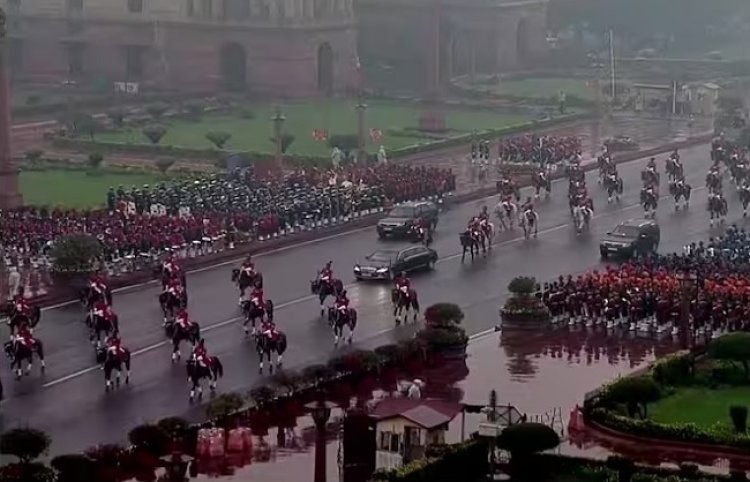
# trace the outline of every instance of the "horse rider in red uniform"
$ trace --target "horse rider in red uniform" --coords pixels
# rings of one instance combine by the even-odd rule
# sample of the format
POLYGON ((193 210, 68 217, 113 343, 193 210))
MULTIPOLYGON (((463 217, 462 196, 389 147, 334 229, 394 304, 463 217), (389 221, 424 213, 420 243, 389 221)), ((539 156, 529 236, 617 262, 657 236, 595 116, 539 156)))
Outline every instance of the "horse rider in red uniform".
POLYGON ((125 354, 125 350, 121 343, 121 339, 118 332, 114 332, 105 342, 106 349, 107 353, 112 355, 113 357, 118 358, 125 354))
POLYGON ((182 294, 184 289, 180 279, 176 276, 172 276, 168 282, 166 286, 165 292, 169 293, 173 296, 178 299, 180 298, 182 294))
POLYGON ((116 319, 116 315, 111 307, 103 299, 99 299, 95 304, 93 308, 93 315, 103 318, 106 321, 113 325, 116 319))
POLYGON ((263 322, 261 329, 261 333, 263 336, 267 336, 270 341, 275 342, 279 340, 280 333, 276 326, 274 322, 269 320, 263 322))
POLYGON ((23 326, 18 328, 17 337, 16 335, 15 341, 22 344, 27 348, 31 350, 36 343, 30 328, 25 326, 23 326))
POLYGON ((246 275, 251 277, 255 276, 255 265, 252 259, 251 255, 248 255, 241 265, 241 271, 246 275))
POLYGON ((324 283, 331 285, 333 278, 332 261, 328 261, 320 272, 319 280, 324 283))
POLYGON ((335 310, 337 317, 346 316, 348 315, 348 312, 350 301, 347 296, 346 290, 343 290, 337 297, 335 301, 335 310))
POLYGON ((401 272, 399 276, 395 279, 395 287, 398 291, 408 295, 411 288, 411 284, 409 279, 407 277, 405 272, 401 272))
POLYGON ((260 285, 256 284, 251 292, 250 299, 251 303, 255 304, 257 307, 261 308, 265 306, 264 292, 260 285))
POLYGON ((94 273, 91 277, 89 282, 89 286, 92 291, 104 298, 106 295, 107 290, 107 286, 102 275, 98 273, 94 273))
POLYGON ((16 314, 28 317, 30 317, 31 313, 31 308, 27 301, 25 296, 23 287, 19 287, 17 294, 14 296, 12 301, 16 314))
POLYGON ((190 329, 193 323, 190 319, 188 312, 184 308, 180 308, 177 313, 175 317, 175 322, 182 328, 186 331, 190 329))
POLYGON ((205 346, 205 340, 202 338, 194 348, 193 351, 193 356, 198 365, 202 366, 205 368, 211 368, 211 359, 208 355, 207 350, 205 346))

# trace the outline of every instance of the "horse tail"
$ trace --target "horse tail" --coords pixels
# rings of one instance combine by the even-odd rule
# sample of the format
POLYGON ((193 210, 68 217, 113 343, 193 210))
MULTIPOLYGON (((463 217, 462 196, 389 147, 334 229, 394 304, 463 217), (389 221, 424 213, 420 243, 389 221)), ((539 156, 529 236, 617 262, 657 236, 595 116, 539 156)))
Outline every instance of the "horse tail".
POLYGON ((287 345, 287 339, 285 334, 284 333, 280 333, 279 335, 279 339, 277 343, 277 355, 281 355, 286 351, 287 345))
POLYGON ((350 314, 350 327, 353 331, 357 324, 358 318, 358 314, 356 310, 352 308, 350 314))
POLYGON ((38 357, 39 355, 40 360, 44 360, 44 349, 42 341, 37 339, 36 341, 35 339, 35 346, 38 357))
POLYGON ((219 378, 223 377, 224 370, 222 365, 218 357, 214 356, 212 362, 215 372, 217 378, 219 378))
POLYGON ((240 276, 240 270, 235 268, 235 269, 232 270, 231 277, 231 282, 234 282, 232 283, 238 282, 238 280, 240 276))
POLYGON ((32 310, 32 313, 30 323, 32 328, 37 326, 41 318, 41 310, 38 306, 34 306, 32 310))

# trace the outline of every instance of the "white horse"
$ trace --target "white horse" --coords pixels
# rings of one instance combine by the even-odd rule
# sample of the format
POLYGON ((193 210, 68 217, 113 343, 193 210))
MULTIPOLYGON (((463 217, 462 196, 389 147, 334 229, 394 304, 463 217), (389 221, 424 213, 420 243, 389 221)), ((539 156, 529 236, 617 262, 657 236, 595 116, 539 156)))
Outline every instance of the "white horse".
POLYGON ((533 233, 534 238, 536 238, 538 234, 539 216, 537 212, 530 209, 527 209, 524 213, 520 215, 519 220, 519 226, 523 229, 524 233, 524 237, 528 240, 533 233))
POLYGON ((573 212, 574 225, 577 233, 580 234, 584 228, 588 230, 593 213, 591 209, 587 206, 575 206, 573 212))
POLYGON ((479 221, 479 230, 482 237, 481 243, 484 249, 484 245, 486 242, 487 249, 491 249, 495 233, 495 229, 494 224, 487 219, 484 219, 479 221))
POLYGON ((502 200, 495 206, 495 213, 499 221, 502 230, 513 230, 515 221, 518 215, 518 208, 516 204, 510 200, 502 200))

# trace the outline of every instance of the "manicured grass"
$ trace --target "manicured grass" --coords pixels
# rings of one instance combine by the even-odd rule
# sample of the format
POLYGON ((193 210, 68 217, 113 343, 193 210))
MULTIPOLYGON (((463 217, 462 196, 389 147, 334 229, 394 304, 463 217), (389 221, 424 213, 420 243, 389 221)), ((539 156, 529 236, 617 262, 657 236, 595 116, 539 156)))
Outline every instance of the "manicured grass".
POLYGON ((124 174, 104 173, 89 176, 85 171, 69 170, 50 170, 46 171, 25 171, 21 173, 20 182, 25 204, 30 205, 65 206, 77 208, 101 206, 106 204, 106 194, 110 186, 116 187, 121 184, 127 187, 133 185, 153 184, 159 180, 158 174, 124 174))
POLYGON ((725 425, 731 425, 731 420, 729 416, 729 408, 733 405, 739 405, 750 406, 750 387, 735 387, 712 390, 704 387, 681 388, 675 393, 649 406, 649 417, 657 422, 666 423, 693 423, 704 428, 708 428, 719 422, 725 425))
MULTIPOLYGON (((171 119, 164 121, 169 130, 159 144, 180 147, 207 149, 213 146, 204 136, 208 131, 224 131, 232 135, 225 148, 229 150, 263 152, 272 153, 275 145, 269 140, 273 135, 273 106, 268 104, 247 107, 256 116, 252 119, 245 119, 238 115, 223 114, 207 115, 197 122, 171 119)), ((357 134, 357 123, 356 100, 337 100, 310 101, 283 105, 282 109, 286 119, 283 130, 295 136, 295 141, 288 150, 289 154, 308 156, 329 156, 330 150, 325 142, 315 141, 312 136, 313 129, 328 129, 329 135, 346 134, 357 134)), ((391 150, 419 143, 428 143, 432 140, 414 131, 393 135, 387 131, 417 128, 420 110, 418 105, 373 100, 368 102, 366 114, 366 128, 380 129, 384 136, 381 142, 373 142, 368 138, 368 151, 376 152, 380 144, 391 150)), ((448 128, 453 130, 449 135, 457 135, 478 130, 492 129, 521 124, 531 120, 531 115, 498 113, 490 110, 462 108, 445 109, 448 128)), ((95 140, 139 144, 148 143, 140 128, 129 128, 118 131, 99 134, 95 140)))

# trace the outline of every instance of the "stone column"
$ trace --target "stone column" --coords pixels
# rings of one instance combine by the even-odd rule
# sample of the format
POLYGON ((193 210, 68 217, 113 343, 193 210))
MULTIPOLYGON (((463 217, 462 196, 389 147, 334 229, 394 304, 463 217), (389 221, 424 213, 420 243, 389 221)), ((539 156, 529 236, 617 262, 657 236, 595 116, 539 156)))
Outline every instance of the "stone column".
POLYGON ((18 174, 11 156, 10 135, 11 122, 10 111, 10 91, 7 63, 7 46, 5 24, 5 12, 0 8, 0 209, 6 209, 18 207, 22 202, 18 184, 18 174))

